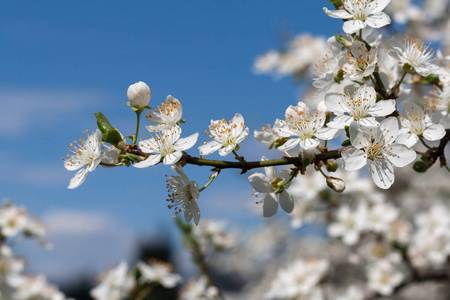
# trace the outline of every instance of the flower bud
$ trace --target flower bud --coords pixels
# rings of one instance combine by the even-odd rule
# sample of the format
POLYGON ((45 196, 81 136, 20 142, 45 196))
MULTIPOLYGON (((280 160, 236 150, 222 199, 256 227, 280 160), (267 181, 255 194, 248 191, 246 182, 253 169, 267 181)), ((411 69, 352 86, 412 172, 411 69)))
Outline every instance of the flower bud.
POLYGON ((335 172, 338 168, 338 165, 335 160, 329 160, 328 162, 327 160, 326 167, 327 171, 331 172, 335 172))
POLYGON ((341 193, 345 190, 345 184, 343 180, 338 178, 332 177, 328 177, 326 180, 328 187, 329 187, 335 191, 341 193))
POLYGON ((129 100, 129 105, 133 107, 134 108, 138 109, 142 108, 147 105, 150 100, 151 93, 149 88, 148 85, 141 81, 137 82, 137 83, 130 85, 127 92, 127 96, 129 100))

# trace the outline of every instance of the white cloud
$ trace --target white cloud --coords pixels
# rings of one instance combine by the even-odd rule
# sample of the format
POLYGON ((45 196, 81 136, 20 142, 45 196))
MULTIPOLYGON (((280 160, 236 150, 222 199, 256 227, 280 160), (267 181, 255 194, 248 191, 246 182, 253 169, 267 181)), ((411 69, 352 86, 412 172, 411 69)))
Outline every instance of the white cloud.
POLYGON ((0 97, 2 104, 2 108, 0 111, 0 135, 11 136, 21 134, 27 131, 36 130, 36 128, 54 126, 57 122, 65 119, 68 115, 91 108, 95 107, 107 96, 105 92, 95 91, 61 90, 35 89, 37 90, 18 88, 14 90, 0 88, 0 97))

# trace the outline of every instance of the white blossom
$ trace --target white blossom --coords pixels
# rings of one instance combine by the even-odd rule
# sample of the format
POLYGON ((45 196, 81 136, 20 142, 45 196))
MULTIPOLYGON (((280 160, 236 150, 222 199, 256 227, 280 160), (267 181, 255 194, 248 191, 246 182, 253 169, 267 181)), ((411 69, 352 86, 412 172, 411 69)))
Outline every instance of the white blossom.
POLYGON ((361 80, 365 77, 370 76, 374 71, 378 61, 378 49, 374 46, 367 50, 365 43, 355 40, 352 44, 351 49, 351 53, 345 56, 346 58, 346 62, 343 66, 342 69, 344 73, 344 78, 347 78, 351 80, 361 80))
POLYGON ((404 106, 404 111, 401 116, 400 119, 402 127, 399 131, 399 135, 396 142, 406 145, 407 147, 411 147, 415 145, 419 140, 419 136, 423 136, 427 140, 432 141, 436 141, 441 139, 445 135, 445 131, 444 126, 437 124, 433 124, 431 119, 429 115, 417 104, 413 103, 409 103, 404 106))
POLYGON ((350 34, 354 33, 368 26, 374 28, 379 28, 391 23, 389 16, 382 11, 390 2, 390 0, 343 0, 344 9, 334 11, 330 11, 325 6, 323 9, 328 16, 335 18, 344 19, 343 29, 345 33, 350 34))
POLYGON ((88 173, 96 169, 102 159, 102 134, 98 129, 86 138, 82 138, 70 144, 71 151, 74 155, 67 154, 68 159, 66 159, 64 165, 67 170, 72 171, 80 169, 70 181, 68 188, 70 189, 74 189, 80 186, 85 180, 88 173))
POLYGON ((199 207, 197 203, 199 196, 199 192, 198 183, 194 181, 190 181, 186 174, 184 173, 183 169, 178 166, 172 166, 171 169, 179 175, 171 177, 167 180, 167 185, 169 192, 167 202, 171 203, 168 205, 169 209, 174 209, 176 214, 180 213, 183 210, 186 222, 190 222, 193 217, 194 223, 198 225, 200 218, 200 212, 199 207))
POLYGON ((328 230, 328 234, 332 237, 341 237, 344 244, 348 245, 352 245, 356 244, 359 240, 360 236, 363 231, 367 229, 367 225, 368 209, 366 203, 360 203, 356 209, 357 210, 352 210, 349 206, 343 205, 339 208, 336 214, 336 222, 329 225, 328 230))
POLYGON ((118 266, 104 274, 99 285, 96 286, 90 293, 93 298, 97 300, 120 300, 124 299, 128 297, 130 292, 134 285, 134 280, 132 276, 128 272, 128 267, 125 262, 121 262, 118 266))
POLYGON ((211 123, 209 127, 209 133, 205 132, 215 141, 208 142, 203 145, 199 146, 200 155, 208 155, 218 150, 221 156, 226 156, 231 152, 247 137, 249 133, 249 129, 244 125, 244 119, 241 114, 237 113, 228 123, 225 119, 219 120, 211 120, 211 123))
POLYGON ((398 268, 391 263, 385 260, 384 260, 370 264, 367 270, 368 284, 369 289, 377 292, 384 296, 388 296, 392 294, 396 286, 403 282, 404 278, 403 273, 398 270, 398 268))
POLYGON ((332 121, 327 124, 328 127, 342 129, 346 126, 349 126, 352 121, 354 121, 363 126, 378 126, 379 124, 374 117, 383 117, 395 111, 396 107, 396 101, 389 99, 376 102, 377 93, 373 87, 366 85, 362 85, 351 95, 347 92, 346 94, 330 93, 325 96, 325 104, 328 109, 329 110, 336 114, 336 116, 332 121))
POLYGON ((139 147, 143 153, 152 153, 146 160, 134 164, 133 166, 137 168, 146 168, 159 163, 163 158, 163 164, 168 165, 175 164, 181 159, 182 151, 189 149, 197 142, 198 133, 195 133, 185 138, 180 138, 181 134, 181 126, 175 125, 170 128, 165 128, 159 132, 155 132, 153 137, 139 142, 139 147))
POLYGON ((154 260, 149 263, 139 262, 137 263, 137 267, 139 270, 141 275, 139 281, 142 283, 157 283, 161 284, 164 288, 173 288, 182 281, 182 277, 177 274, 172 272, 173 267, 169 264, 154 260))
POLYGON ((182 107, 180 101, 169 94, 166 99, 166 102, 161 104, 157 109, 147 111, 146 116, 147 120, 154 124, 146 126, 147 130, 150 132, 157 131, 161 130, 165 128, 170 128, 175 125, 182 117, 182 107))
POLYGON ((350 123, 350 142, 355 148, 348 149, 342 152, 343 166, 344 170, 357 170, 368 164, 370 174, 376 185, 381 188, 386 189, 390 187, 394 181, 394 173, 393 166, 399 167, 403 167, 415 160, 416 156, 415 151, 410 149, 403 145, 394 142, 398 134, 398 122, 396 118, 392 117, 383 121, 379 126, 374 128, 366 127, 360 127, 356 122, 350 123))
POLYGON ((277 119, 273 128, 272 129, 269 123, 265 127, 261 128, 264 130, 260 131, 254 130, 254 135, 255 139, 262 143, 268 145, 270 149, 272 147, 274 142, 281 138, 274 129, 278 127, 279 127, 280 121, 281 120, 277 119))
POLYGON ((223 250, 228 249, 234 246, 236 241, 234 235, 230 234, 225 231, 226 222, 212 219, 206 219, 197 227, 193 229, 193 234, 199 242, 205 253, 207 252, 209 246, 212 246, 214 250, 223 250))
POLYGON ((0 210, 0 232, 3 237, 11 237, 16 235, 20 232, 25 230, 27 225, 28 220, 28 216, 24 207, 15 207, 12 203, 6 202, 8 203, 3 204, 0 210))
POLYGON ((320 289, 318 289, 317 285, 326 273, 329 265, 328 261, 323 259, 317 259, 303 260, 299 259, 290 264, 288 267, 279 270, 268 292, 266 293, 265 298, 270 299, 292 299, 297 297, 301 299, 310 300, 323 299, 320 289))
POLYGON ((300 148, 307 149, 305 150, 316 148, 320 143, 319 139, 326 140, 335 138, 338 134, 340 130, 324 127, 326 117, 325 112, 321 112, 317 111, 311 114, 308 107, 302 102, 298 102, 297 106, 289 106, 285 113, 286 120, 281 120, 279 125, 276 129, 278 135, 286 138, 293 137, 277 148, 279 151, 286 151, 294 148, 299 144, 300 148))
POLYGON ((405 43, 403 49, 396 47, 388 51, 388 54, 395 58, 399 63, 404 64, 408 64, 412 66, 417 73, 423 76, 427 76, 431 74, 437 74, 440 70, 439 66, 432 63, 436 59, 434 56, 434 50, 429 48, 431 47, 422 42, 422 43, 417 39, 411 39, 408 35, 404 39, 405 43))
MULTIPOLYGON (((274 165, 269 167, 265 167, 265 171, 266 175, 259 173, 255 173, 249 176, 248 179, 253 188, 257 193, 257 195, 262 194, 263 196, 263 217, 270 217, 274 215, 278 208, 278 202, 284 211, 288 213, 292 212, 294 205, 292 197, 287 190, 289 183, 286 184, 290 177, 289 172, 285 170, 281 170, 278 174, 274 165)), ((266 157, 262 157, 261 161, 266 161, 266 157)))
POLYGON ((188 283, 181 291, 180 300, 211 300, 216 299, 219 294, 219 292, 217 288, 208 284, 208 279, 203 276, 196 280, 188 283))

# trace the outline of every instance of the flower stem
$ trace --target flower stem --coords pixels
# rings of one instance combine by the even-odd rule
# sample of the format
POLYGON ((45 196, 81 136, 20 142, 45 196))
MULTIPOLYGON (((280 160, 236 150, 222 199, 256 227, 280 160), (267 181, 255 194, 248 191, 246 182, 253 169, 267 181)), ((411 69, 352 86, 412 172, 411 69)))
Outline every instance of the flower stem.
POLYGON ((137 143, 137 139, 139 131, 140 123, 140 116, 143 110, 137 110, 136 113, 137 118, 136 129, 135 133, 133 137, 133 144, 136 144, 137 143))
POLYGON ((209 181, 200 189, 199 188, 199 192, 201 192, 207 188, 214 180, 216 178, 217 178, 220 171, 220 168, 218 172, 217 170, 214 174, 213 173, 210 177, 209 181))
POLYGON ((326 175, 321 168, 318 168, 319 172, 326 178, 330 177, 326 175))
POLYGON ((433 150, 433 148, 426 144, 426 143, 421 135, 418 135, 419 140, 420 140, 425 147, 430 150, 433 150))
POLYGON ((395 87, 399 87, 403 81, 407 73, 408 72, 404 71, 402 76, 395 86, 395 87))

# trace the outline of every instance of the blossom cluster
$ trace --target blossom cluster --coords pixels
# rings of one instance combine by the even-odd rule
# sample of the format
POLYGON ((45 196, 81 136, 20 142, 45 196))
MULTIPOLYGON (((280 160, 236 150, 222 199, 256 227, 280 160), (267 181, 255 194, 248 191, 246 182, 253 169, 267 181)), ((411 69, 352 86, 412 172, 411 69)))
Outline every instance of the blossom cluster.
POLYGON ((40 244, 46 247, 50 246, 44 239, 47 229, 40 221, 28 213, 24 207, 19 207, 8 201, 5 201, 0 208, 0 299, 23 300, 43 299, 54 300, 63 300, 67 298, 54 286, 47 282, 45 276, 39 275, 24 274, 26 259, 15 254, 11 245, 11 241, 17 241, 21 239, 34 239, 40 244))

